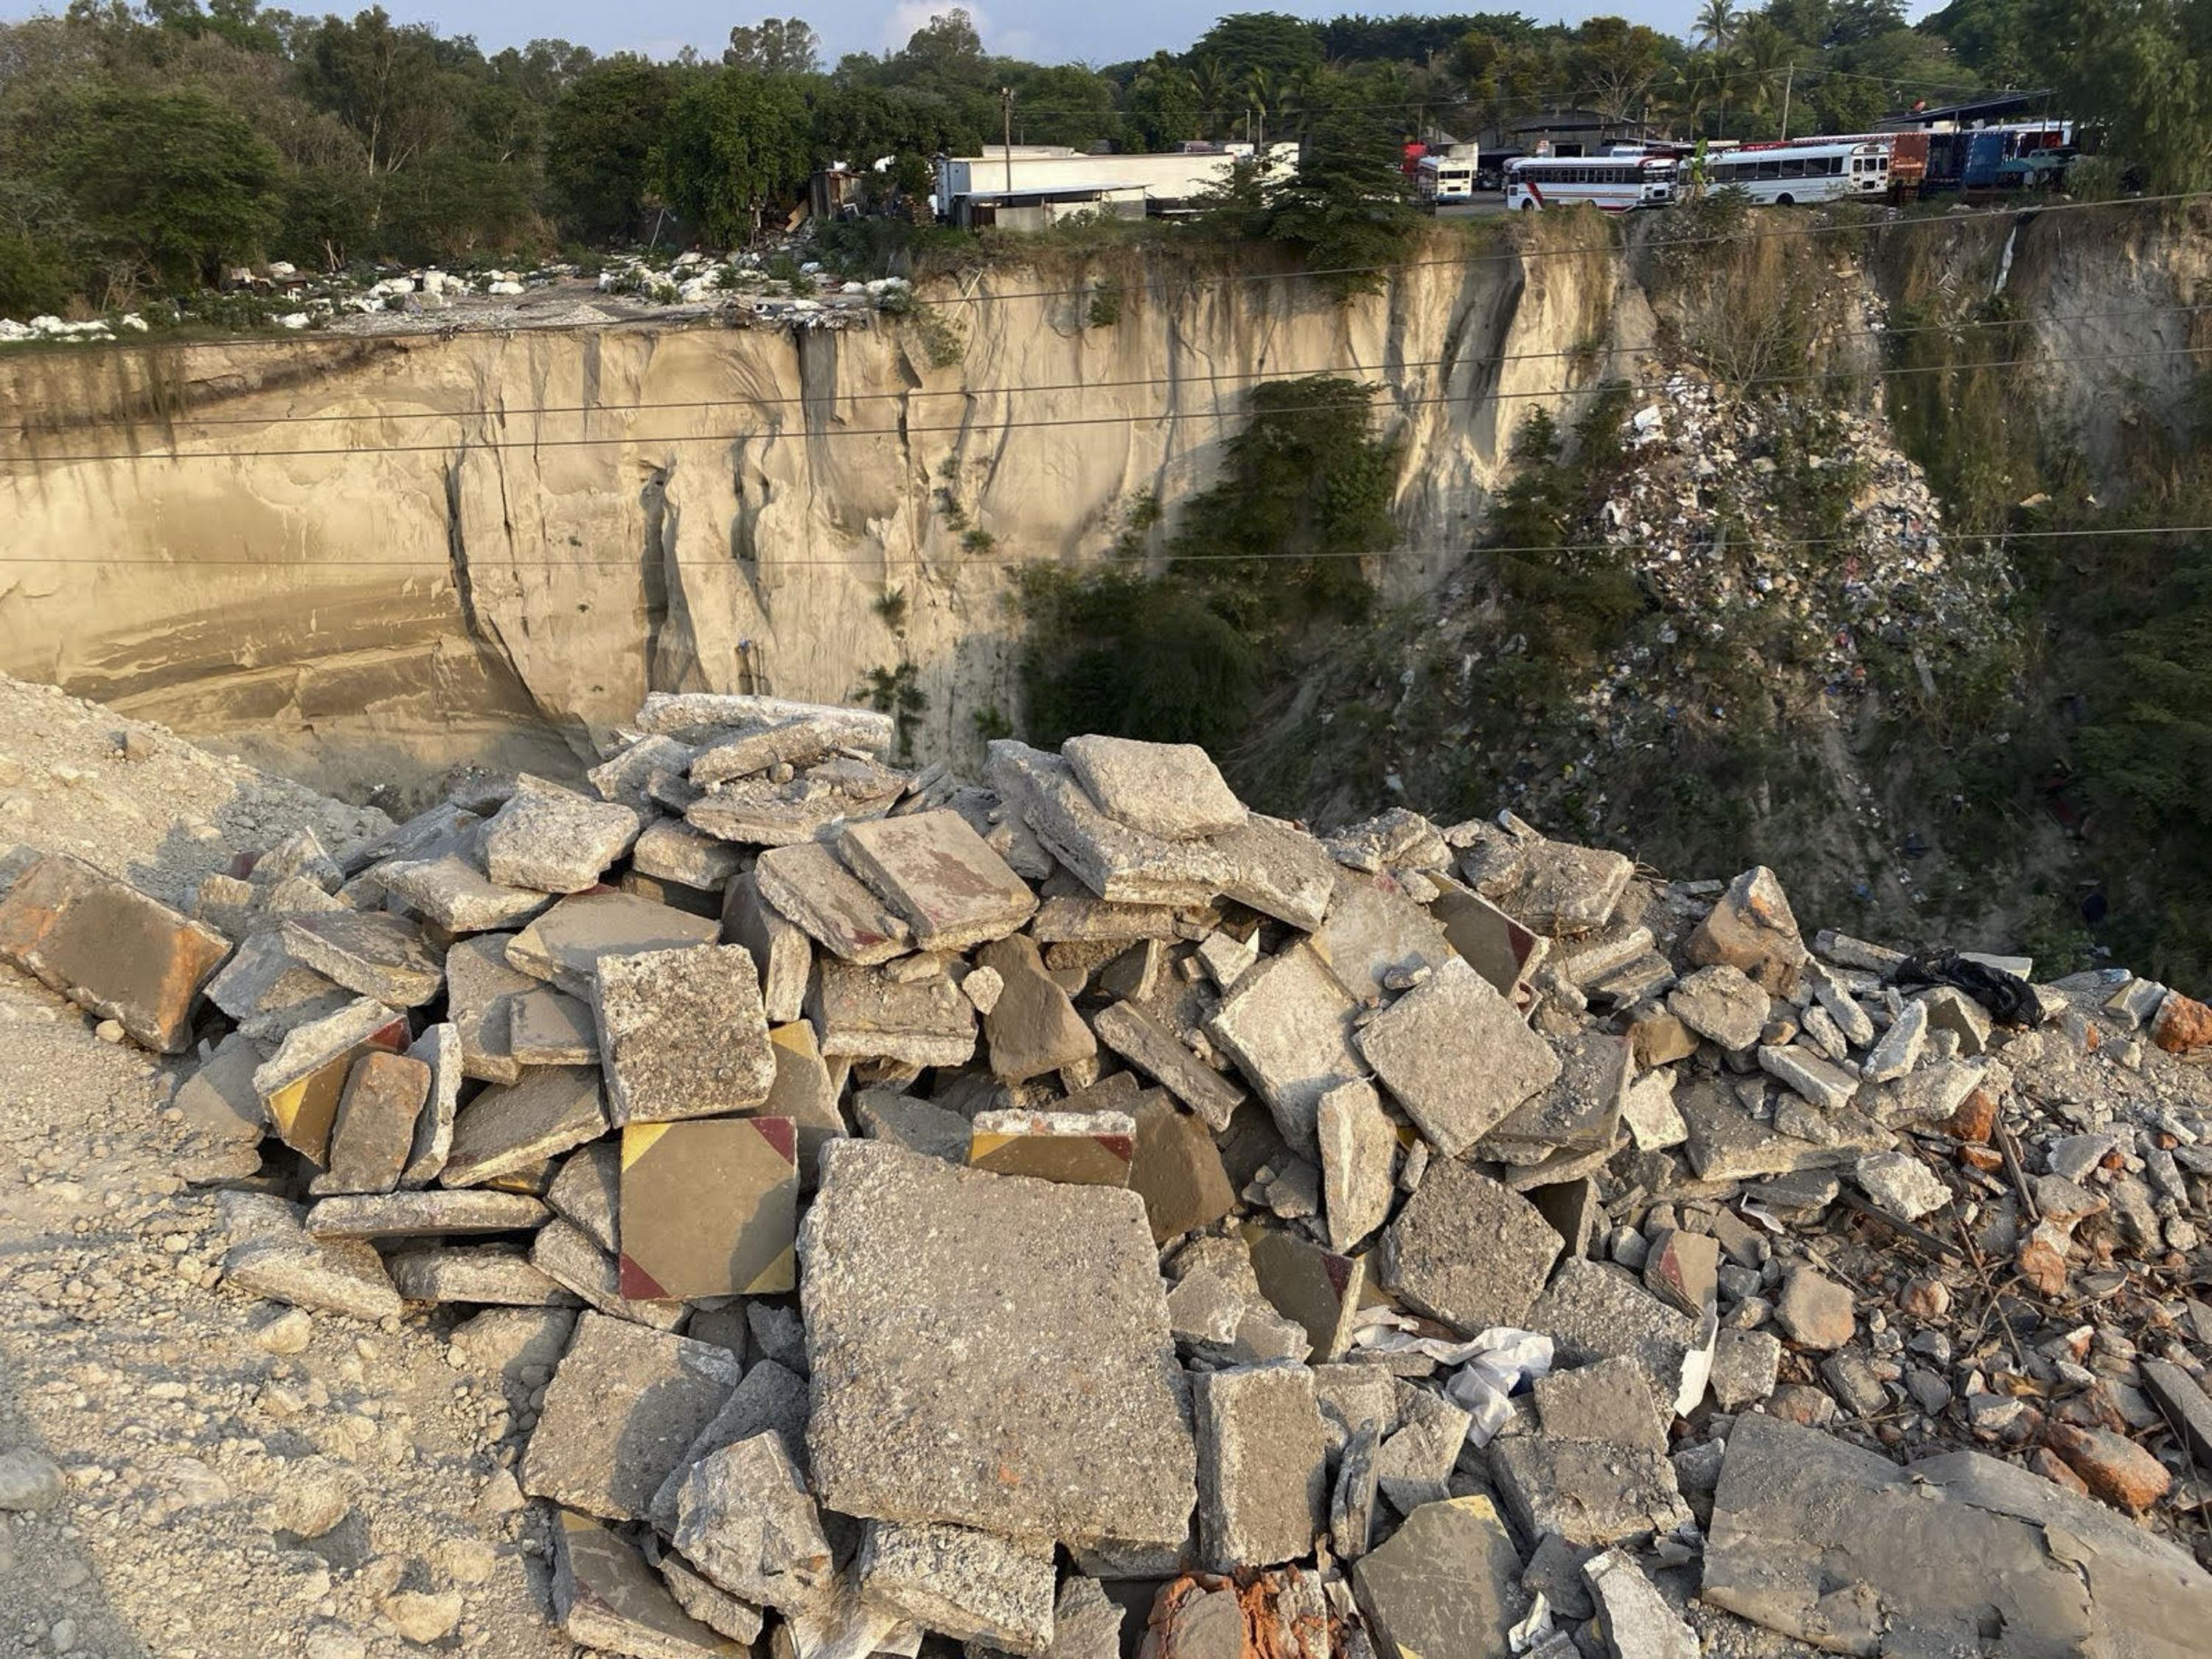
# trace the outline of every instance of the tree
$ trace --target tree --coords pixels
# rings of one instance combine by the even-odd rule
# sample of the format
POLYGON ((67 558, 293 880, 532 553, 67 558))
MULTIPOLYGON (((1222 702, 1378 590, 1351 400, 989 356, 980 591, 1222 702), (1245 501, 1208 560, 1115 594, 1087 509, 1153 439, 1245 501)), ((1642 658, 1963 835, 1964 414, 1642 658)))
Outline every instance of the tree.
POLYGON ((2033 0, 2030 30, 2046 44, 2048 66, 2060 98, 2059 106, 2103 127, 2105 152, 2130 168, 2149 191, 2163 193, 2201 190, 2212 183, 2212 0, 2033 0))
POLYGON ((1401 258, 1419 220, 1408 203, 1398 139, 1371 112, 1355 106, 1340 106, 1316 117, 1297 173, 1267 194, 1264 232, 1302 248, 1310 265, 1329 273, 1322 280, 1340 293, 1372 291, 1382 286, 1382 273, 1370 267, 1386 265, 1401 258))
POLYGON ((1124 97, 1124 118, 1143 149, 1156 151, 1200 137, 1205 130, 1204 111, 1197 80, 1193 72, 1163 51, 1157 52, 1137 70, 1124 97))
POLYGON ((1693 38, 1714 52, 1725 52, 1734 46, 1741 21, 1738 13, 1730 0, 1703 0, 1693 25, 1693 38))
POLYGON ((359 13, 350 23, 329 16, 308 39, 298 70, 302 89, 312 103, 337 115, 360 137, 369 173, 387 173, 406 165, 450 137, 458 122, 458 107, 430 33, 419 27, 396 27, 380 6, 359 13))
POLYGON ((1612 15, 1589 18, 1576 32, 1568 67, 1582 96, 1588 97, 1593 107, 1616 120, 1627 119, 1632 112, 1640 111, 1667 62, 1668 40, 1656 31, 1612 15))
POLYGON ((1319 29, 1304 20, 1280 12, 1237 13, 1221 17, 1192 47, 1192 58, 1216 58, 1232 81, 1240 81, 1256 70, 1263 70, 1276 79, 1288 78, 1305 68, 1321 65, 1324 58, 1319 29))
POLYGON ((1014 115, 1021 136, 1026 142, 1063 144, 1080 149, 1113 136, 1115 127, 1113 87, 1107 80, 1079 64, 1048 66, 1028 74, 1016 84, 1014 115))
POLYGON ((770 198, 805 177, 808 161, 805 106, 790 78, 726 69, 700 78, 677 97, 670 112, 660 162, 660 189, 666 200, 713 241, 734 246, 757 232, 761 211, 770 198))
POLYGON ((981 87, 990 80, 990 66, 970 14, 963 8, 953 7, 933 15, 911 35, 902 50, 884 60, 885 78, 895 84, 981 87))
POLYGON ((724 65, 769 74, 811 75, 819 71, 819 41, 813 29, 804 20, 769 17, 752 27, 733 26, 721 58, 724 65))
POLYGON ((665 66, 626 55, 608 59, 589 70, 565 90, 547 117, 544 173, 555 208, 570 234, 586 241, 613 240, 633 234, 656 180, 653 155, 674 95, 674 74, 665 66))
POLYGON ((169 286, 180 287, 219 277, 222 264, 257 258, 276 226, 273 187, 280 158, 240 116, 196 88, 174 91, 109 88, 78 106, 55 149, 51 170, 100 252, 123 264, 141 265, 169 286))

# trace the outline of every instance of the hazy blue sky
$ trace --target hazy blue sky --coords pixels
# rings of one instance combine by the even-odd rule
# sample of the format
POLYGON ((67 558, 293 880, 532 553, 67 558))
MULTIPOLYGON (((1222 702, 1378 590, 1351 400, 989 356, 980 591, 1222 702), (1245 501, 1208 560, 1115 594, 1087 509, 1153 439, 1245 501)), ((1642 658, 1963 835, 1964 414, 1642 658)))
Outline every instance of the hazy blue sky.
MULTIPOLYGON (((944 0, 785 0, 764 7, 747 0, 734 9, 724 0, 662 0, 649 5, 608 6, 601 0, 383 0, 388 12, 400 21, 431 22, 448 34, 473 33, 488 49, 555 35, 605 52, 628 48, 667 57, 687 44, 718 52, 732 23, 796 12, 814 25, 830 62, 846 52, 896 47, 931 13, 945 9, 944 0)), ((1434 5, 1407 4, 1402 0, 1299 3, 1299 0, 1255 0, 1243 6, 1194 7, 1172 0, 983 0, 969 6, 990 50, 1044 62, 1079 60, 1102 64, 1188 46, 1222 9, 1278 9, 1320 18, 1350 11, 1377 15, 1483 9, 1485 0, 1434 5)), ((1571 5, 1540 3, 1518 8, 1543 21, 1613 12, 1679 35, 1686 30, 1696 0, 1586 0, 1571 5)), ((352 14, 370 0, 272 0, 298 11, 352 14)), ((0 0, 0 18, 63 9, 67 0, 0 0)), ((1515 9, 1510 0, 1486 0, 1498 10, 1515 9)))

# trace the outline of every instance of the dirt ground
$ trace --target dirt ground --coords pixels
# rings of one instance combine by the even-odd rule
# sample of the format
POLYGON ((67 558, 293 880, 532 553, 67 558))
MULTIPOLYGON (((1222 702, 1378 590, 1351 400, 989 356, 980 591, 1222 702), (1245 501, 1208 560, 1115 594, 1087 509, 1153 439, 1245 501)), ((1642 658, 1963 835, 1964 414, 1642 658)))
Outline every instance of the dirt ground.
MULTIPOLYGON (((75 1654, 106 1659, 380 1659, 419 1653, 392 1621, 449 1595, 460 1598, 458 1626, 429 1650, 521 1659, 577 1652, 548 1622, 544 1525, 512 1485, 529 1401, 504 1398, 500 1375, 465 1370, 446 1339, 452 1316, 388 1322, 383 1329, 325 1314, 309 1317, 217 1285, 225 1239, 216 1195, 178 1179, 167 1107, 183 1065, 98 1040, 83 1013, 21 976, 0 969, 0 1454, 32 1448, 61 1466, 69 1490, 56 1507, 0 1516, 0 1656, 75 1654)), ((0 680, 0 840, 41 850, 68 850, 175 901, 199 874, 310 823, 334 847, 380 821, 49 690, 0 680)))

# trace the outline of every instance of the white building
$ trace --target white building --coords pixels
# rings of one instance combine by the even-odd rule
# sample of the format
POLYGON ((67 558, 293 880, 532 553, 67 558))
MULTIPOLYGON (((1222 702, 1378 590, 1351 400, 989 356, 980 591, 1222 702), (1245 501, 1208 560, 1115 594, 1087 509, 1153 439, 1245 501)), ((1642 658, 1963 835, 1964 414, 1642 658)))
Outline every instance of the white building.
MULTIPOLYGON (((1237 163, 1251 160, 1255 148, 1246 143, 1188 150, 1139 154, 1089 154, 1062 146, 985 146, 981 155, 938 159, 936 204, 940 216, 963 228, 1042 228, 1075 214, 1088 212, 1133 218, 1188 210, 1197 198, 1226 182, 1237 163)), ((1265 166, 1273 176, 1285 175, 1296 167, 1299 149, 1294 143, 1268 145, 1265 166)))

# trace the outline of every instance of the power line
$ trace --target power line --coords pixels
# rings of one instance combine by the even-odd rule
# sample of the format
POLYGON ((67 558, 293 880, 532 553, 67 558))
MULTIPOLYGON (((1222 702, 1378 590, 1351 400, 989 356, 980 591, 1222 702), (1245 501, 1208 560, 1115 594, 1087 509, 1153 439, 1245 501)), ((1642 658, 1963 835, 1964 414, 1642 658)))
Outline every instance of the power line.
MULTIPOLYGON (((1407 359, 1382 363, 1349 362, 1294 369, 1213 370, 1150 377, 977 386, 969 386, 823 395, 801 393, 749 396, 742 399, 650 400, 622 404, 606 403, 474 407, 466 409, 245 416, 199 416, 149 409, 144 418, 165 427, 268 426, 347 422, 498 420, 565 415, 596 415, 721 408, 739 401, 757 406, 822 405, 933 398, 992 398, 1232 381, 1257 385, 1286 383, 1318 375, 1401 374, 1409 370, 1468 365, 1483 370, 1508 363, 1585 357, 1587 350, 1573 348, 1454 358, 1407 359)), ((1924 333, 1996 328, 2010 329, 2140 315, 2133 309, 2045 314, 2035 318, 1963 319, 1959 321, 1838 331, 1822 337, 1825 341, 1899 338, 1924 333)), ((2212 303, 2159 307, 2160 314, 2195 315, 2212 312, 2212 303)), ((57 424, 39 427, 25 422, 16 429, 24 437, 71 429, 57 424)))
MULTIPOLYGON (((1650 541, 1600 542, 1488 546, 1471 542, 1362 550, 1173 555, 1168 563, 1263 563, 1324 560, 1419 558, 1443 556, 1672 551, 1673 545, 1650 541)), ((359 568, 416 568, 452 571, 451 559, 344 558, 318 562, 215 558, 87 557, 0 553, 0 563, 100 567, 144 567, 180 571, 200 568, 248 568, 262 571, 292 570, 337 573, 359 568)), ((1948 531, 1931 526, 1930 533, 1952 543, 2124 538, 2212 533, 2212 523, 1992 532, 1948 531)), ((634 556, 605 559, 501 560, 485 563, 483 574, 502 570, 599 568, 637 570, 640 561, 634 556)), ((815 568, 880 568, 923 557, 919 554, 868 558, 776 559, 771 562, 775 569, 815 568)), ((1764 550, 1864 544, 1864 537, 1765 538, 1752 532, 1744 544, 1764 550)), ((946 560, 963 568, 992 568, 1060 562, 1034 555, 963 555, 946 560)), ((1085 574, 1102 574, 1117 568, 1112 559, 1101 558, 1085 562, 1085 574)))
MULTIPOLYGON (((779 428, 738 432, 634 435, 627 434, 509 439, 466 438, 444 442, 375 444, 222 450, 162 450, 48 453, 32 451, 0 455, 0 459, 47 465, 199 459, 232 460, 588 447, 612 445, 652 446, 701 443, 728 444, 759 439, 900 438, 974 431, 974 422, 945 424, 779 428)), ((1903 365, 1705 380, 1708 386, 1737 387, 1876 379, 1926 374, 2188 355, 2192 348, 2160 348, 2135 350, 1983 360, 1958 364, 1903 365)), ((1245 411, 1218 404, 1212 410, 1170 410, 1004 421, 988 423, 992 431, 1139 423, 1155 421, 1226 420, 1245 411)), ((1565 388, 1534 388, 1522 391, 1391 399, 1384 412, 1467 402, 1502 402, 1569 395, 1565 388)), ((1273 419, 1300 419, 1339 414, 1336 410, 1274 410, 1273 419)))

